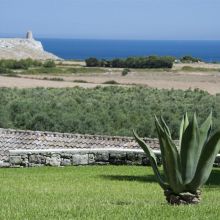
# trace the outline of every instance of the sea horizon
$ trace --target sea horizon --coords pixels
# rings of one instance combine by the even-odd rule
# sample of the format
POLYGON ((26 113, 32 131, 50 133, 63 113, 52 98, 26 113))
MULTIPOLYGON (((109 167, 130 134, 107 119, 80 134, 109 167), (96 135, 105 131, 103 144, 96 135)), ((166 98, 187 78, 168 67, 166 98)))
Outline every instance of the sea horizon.
POLYGON ((199 58, 207 62, 220 62, 220 40, 119 40, 113 39, 109 40, 105 39, 93 39, 51 38, 37 38, 37 40, 41 41, 44 47, 44 49, 64 59, 69 59, 84 60, 90 57, 95 57, 98 59, 105 59, 124 58, 134 56, 148 56, 152 55, 165 56, 174 56, 177 58, 188 55, 199 58))

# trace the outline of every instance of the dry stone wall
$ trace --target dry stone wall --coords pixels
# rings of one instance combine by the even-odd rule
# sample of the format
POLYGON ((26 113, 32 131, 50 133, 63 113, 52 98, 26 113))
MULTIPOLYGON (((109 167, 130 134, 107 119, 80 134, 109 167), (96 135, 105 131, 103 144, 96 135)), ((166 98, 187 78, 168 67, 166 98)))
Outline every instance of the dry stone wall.
MULTIPOLYGON (((114 149, 110 150, 106 149, 86 149, 82 150, 71 150, 39 151, 9 151, 9 154, 6 160, 0 162, 0 167, 10 167, 14 168, 25 167, 31 167, 54 166, 58 167, 65 166, 93 165, 136 165, 149 166, 150 162, 146 155, 143 151, 139 150, 118 150, 114 149)), ((157 157, 157 161, 158 165, 162 164, 161 160, 160 151, 155 151, 157 157)), ((220 167, 220 158, 219 155, 216 159, 214 166, 220 167)))
MULTIPOLYGON (((8 157, 5 161, 0 163, 0 167, 30 167, 53 166, 67 166, 90 165, 110 165, 108 164, 117 165, 150 165, 149 161, 144 152, 140 150, 125 150, 119 149, 121 150, 111 149, 86 149, 82 150, 52 150, 54 151, 49 150, 29 151, 22 150, 20 151, 16 150, 8 152, 8 157)), ((158 154, 158 164, 160 164, 160 157, 158 154)))
MULTIPOLYGON (((28 131, 5 129, 0 129, 0 167, 30 167, 53 166, 67 166, 90 165, 106 165, 110 164, 115 165, 150 165, 149 160, 143 151, 131 137, 118 137, 106 136, 73 134, 33 131, 28 131)), ((160 166, 161 160, 158 140, 154 139, 144 138, 145 142, 150 146, 157 156, 157 161, 160 166)), ((220 156, 218 156, 215 162, 215 166, 220 166, 220 156)))

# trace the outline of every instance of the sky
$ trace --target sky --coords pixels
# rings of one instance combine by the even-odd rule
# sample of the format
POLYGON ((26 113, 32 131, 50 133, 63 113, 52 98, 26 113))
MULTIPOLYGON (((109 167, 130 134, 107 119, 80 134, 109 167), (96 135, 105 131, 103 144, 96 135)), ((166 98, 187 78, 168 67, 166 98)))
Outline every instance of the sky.
POLYGON ((28 30, 32 30, 35 36, 39 38, 62 38, 85 39, 107 39, 162 40, 220 40, 220 0, 0 0, 0 36, 10 36, 14 37, 19 36, 23 36, 28 30))

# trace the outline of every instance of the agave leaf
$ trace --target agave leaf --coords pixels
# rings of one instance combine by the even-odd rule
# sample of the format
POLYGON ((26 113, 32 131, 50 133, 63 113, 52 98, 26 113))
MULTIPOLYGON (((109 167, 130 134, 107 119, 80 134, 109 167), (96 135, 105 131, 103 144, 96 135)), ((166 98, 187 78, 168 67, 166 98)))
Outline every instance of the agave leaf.
POLYGON ((182 176, 184 184, 187 184, 192 181, 193 178, 195 173, 198 159, 199 143, 199 130, 196 115, 195 113, 192 121, 191 121, 182 136, 182 138, 180 154, 182 169, 182 176))
POLYGON ((149 159, 154 172, 158 182, 161 187, 165 190, 169 188, 168 184, 164 181, 158 169, 157 164, 157 160, 155 155, 149 146, 147 146, 145 142, 134 132, 136 131, 133 131, 134 136, 136 140, 140 146, 144 151, 149 159))
POLYGON ((205 144, 201 153, 201 154, 196 171, 195 175, 192 181, 187 187, 193 191, 195 191, 203 185, 208 179, 212 170, 213 164, 217 155, 220 150, 220 131, 216 131, 205 144))
POLYGON ((186 112, 185 115, 183 117, 180 127, 179 141, 179 145, 181 149, 182 136, 189 124, 188 116, 186 112))
POLYGON ((176 146, 167 132, 162 129, 157 119, 156 119, 155 123, 159 132, 158 133, 159 136, 162 144, 160 145, 161 149, 161 153, 163 156, 165 164, 165 168, 167 172, 166 174, 167 176, 168 183, 173 191, 176 193, 179 193, 183 191, 184 187, 182 183, 181 169, 181 165, 180 160, 179 153, 176 147, 176 146))
POLYGON ((168 173, 166 161, 164 150, 165 148, 162 141, 162 134, 164 131, 159 122, 155 114, 155 124, 158 135, 160 145, 161 155, 162 162, 164 171, 165 178, 167 179, 168 173))
POLYGON ((161 115, 160 119, 161 125, 160 123, 161 127, 165 130, 163 131, 166 131, 169 136, 171 137, 171 133, 165 121, 161 115))
POLYGON ((165 135, 162 139, 162 141, 165 147, 165 156, 167 160, 166 161, 168 173, 167 178, 168 178, 168 182, 175 193, 179 193, 182 192, 184 187, 183 184, 181 173, 181 167, 179 154, 175 145, 166 132, 165 135))
POLYGON ((200 156, 202 149, 204 145, 207 140, 207 139, 210 134, 212 127, 212 111, 210 114, 201 126, 199 130, 200 134, 199 147, 201 148, 199 153, 199 157, 200 156))

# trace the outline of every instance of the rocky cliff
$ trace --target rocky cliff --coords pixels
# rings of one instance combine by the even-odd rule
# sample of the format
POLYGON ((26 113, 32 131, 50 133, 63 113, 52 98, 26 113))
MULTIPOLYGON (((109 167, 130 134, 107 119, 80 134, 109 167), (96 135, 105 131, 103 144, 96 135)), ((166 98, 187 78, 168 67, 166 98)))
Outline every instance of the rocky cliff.
POLYGON ((31 32, 28 32, 26 38, 0 38, 0 59, 15 59, 19 60, 20 59, 26 59, 28 58, 40 60, 45 60, 49 59, 56 60, 60 59, 60 58, 51 53, 44 51, 43 47, 41 43, 41 42, 35 40, 31 32))

